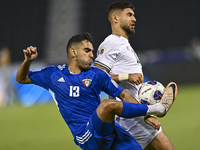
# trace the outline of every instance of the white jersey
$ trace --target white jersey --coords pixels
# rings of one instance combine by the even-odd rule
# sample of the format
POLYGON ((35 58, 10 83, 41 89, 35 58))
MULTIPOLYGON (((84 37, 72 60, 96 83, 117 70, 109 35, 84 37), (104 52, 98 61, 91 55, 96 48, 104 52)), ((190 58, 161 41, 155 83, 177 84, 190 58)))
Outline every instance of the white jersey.
MULTIPOLYGON (((142 66, 139 59, 137 55, 131 46, 128 40, 125 38, 121 36, 112 34, 107 37, 101 44, 98 49, 97 54, 97 58, 95 59, 95 63, 100 65, 108 69, 110 74, 116 75, 121 74, 128 74, 139 73, 143 74, 142 70, 142 66)), ((137 99, 138 99, 138 91, 141 85, 137 85, 129 82, 130 81, 123 80, 125 81, 120 81, 118 84, 123 88, 130 93, 137 99)))
MULTIPOLYGON (((95 63, 100 65, 108 69, 110 74, 116 75, 121 74, 130 74, 139 73, 143 74, 142 70, 142 66, 138 57, 127 39, 121 36, 112 34, 107 37, 101 44, 98 49, 97 56, 96 60, 95 58, 95 63)), ((158 133, 162 131, 161 127, 159 131, 154 129, 154 128, 145 122, 143 117, 141 116, 137 116, 139 117, 130 118, 116 117, 116 121, 127 131, 132 135, 141 146, 144 149, 153 139, 158 133)), ((132 95, 138 100, 138 92, 141 85, 142 84, 138 85, 128 82, 130 81, 120 81, 118 84, 132 95)), ((109 98, 111 98, 110 95, 109 98)))

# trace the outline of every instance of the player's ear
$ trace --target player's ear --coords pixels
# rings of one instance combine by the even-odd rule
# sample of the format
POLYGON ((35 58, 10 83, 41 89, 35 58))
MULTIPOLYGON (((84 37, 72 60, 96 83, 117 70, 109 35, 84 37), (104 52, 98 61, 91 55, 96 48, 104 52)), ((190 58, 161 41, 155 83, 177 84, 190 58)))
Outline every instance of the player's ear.
POLYGON ((115 24, 116 23, 119 21, 119 17, 115 14, 113 14, 112 16, 112 20, 115 24))
POLYGON ((77 50, 73 48, 71 48, 70 51, 70 53, 72 57, 76 57, 77 54, 77 50))

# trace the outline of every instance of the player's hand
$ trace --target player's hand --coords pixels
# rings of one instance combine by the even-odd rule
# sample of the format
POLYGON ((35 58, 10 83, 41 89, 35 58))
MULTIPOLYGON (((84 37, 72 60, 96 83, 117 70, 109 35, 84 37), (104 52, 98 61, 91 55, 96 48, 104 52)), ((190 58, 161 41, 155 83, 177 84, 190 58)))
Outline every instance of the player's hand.
POLYGON ((136 83, 134 84, 138 85, 144 82, 144 79, 142 74, 140 73, 135 73, 133 74, 129 74, 128 81, 132 83, 136 83))
POLYGON ((37 52, 37 48, 32 46, 28 47, 26 47, 28 48, 23 50, 24 54, 26 60, 31 61, 37 58, 38 53, 37 52))
POLYGON ((152 126, 155 130, 159 130, 161 125, 159 121, 157 120, 158 119, 152 116, 145 116, 144 118, 146 123, 152 126))

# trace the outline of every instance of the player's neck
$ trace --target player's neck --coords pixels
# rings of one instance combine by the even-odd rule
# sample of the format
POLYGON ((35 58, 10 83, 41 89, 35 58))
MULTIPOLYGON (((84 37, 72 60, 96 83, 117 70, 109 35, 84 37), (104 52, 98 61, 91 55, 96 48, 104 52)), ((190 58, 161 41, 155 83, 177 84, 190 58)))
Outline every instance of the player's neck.
POLYGON ((67 65, 69 72, 70 72, 74 74, 78 74, 82 72, 79 67, 78 68, 76 64, 69 61, 67 65))
POLYGON ((112 30, 112 34, 118 35, 122 36, 128 40, 129 38, 129 34, 127 34, 124 30, 120 29, 122 28, 116 29, 113 28, 112 30))

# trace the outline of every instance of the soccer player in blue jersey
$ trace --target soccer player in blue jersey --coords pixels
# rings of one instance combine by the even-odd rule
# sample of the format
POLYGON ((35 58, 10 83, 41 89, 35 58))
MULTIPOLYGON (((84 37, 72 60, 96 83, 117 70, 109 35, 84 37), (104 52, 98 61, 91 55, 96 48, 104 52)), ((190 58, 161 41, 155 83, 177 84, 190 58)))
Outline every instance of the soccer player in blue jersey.
POLYGON ((152 114, 162 118, 167 113, 173 102, 177 94, 177 85, 172 82, 168 84, 164 93, 161 103, 149 106, 142 104, 134 104, 137 102, 134 97, 124 90, 114 81, 111 78, 106 72, 96 67, 90 67, 93 61, 93 53, 92 38, 89 33, 84 33, 86 34, 73 36, 69 41, 67 47, 68 61, 67 65, 51 66, 45 68, 39 71, 29 71, 32 61, 36 59, 38 54, 36 47, 31 46, 23 50, 25 58, 24 62, 21 65, 17 72, 16 79, 19 83, 26 84, 30 84, 32 83, 40 86, 48 90, 52 95, 56 103, 63 118, 70 129, 74 138, 74 142, 83 149, 88 150, 106 150, 110 149, 117 150, 124 150, 129 149, 140 150, 142 149, 132 136, 114 121, 114 116, 117 115, 130 118, 137 116, 143 116, 152 114), (100 95, 101 91, 105 91, 108 95, 117 96, 124 101, 119 101, 107 99, 101 102, 100 95))

